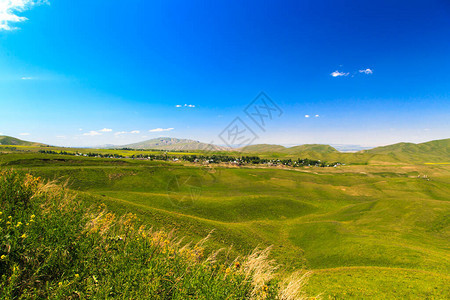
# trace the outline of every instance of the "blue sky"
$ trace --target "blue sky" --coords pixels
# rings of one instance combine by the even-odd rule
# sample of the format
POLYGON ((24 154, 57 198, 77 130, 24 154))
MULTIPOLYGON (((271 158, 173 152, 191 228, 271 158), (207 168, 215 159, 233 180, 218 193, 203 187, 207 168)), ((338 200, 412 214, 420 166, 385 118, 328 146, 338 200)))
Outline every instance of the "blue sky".
POLYGON ((307 143, 382 145, 403 141, 418 142, 450 137, 450 4, 447 0, 371 1, 138 1, 0 0, 0 133, 25 139, 58 145, 87 146, 106 144, 124 144, 162 136, 187 138, 223 144, 218 136, 236 117, 240 117, 258 136, 254 143, 302 144, 307 143), (262 90, 282 109, 283 114, 268 121, 263 131, 243 111, 262 90))

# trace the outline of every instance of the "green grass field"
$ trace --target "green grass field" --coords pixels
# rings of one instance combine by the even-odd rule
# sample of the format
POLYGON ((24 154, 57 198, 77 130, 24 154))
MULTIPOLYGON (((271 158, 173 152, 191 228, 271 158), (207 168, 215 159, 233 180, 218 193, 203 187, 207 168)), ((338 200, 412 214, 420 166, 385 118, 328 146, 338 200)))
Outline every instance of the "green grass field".
POLYGON ((24 151, 11 153, 0 155, 0 166, 29 172, 37 176, 62 182, 67 180, 71 189, 79 191, 80 197, 107 204, 110 209, 119 213, 132 212, 147 224, 156 228, 175 229, 177 234, 195 240, 201 239, 214 229, 210 247, 215 248, 233 246, 233 254, 248 254, 257 246, 273 246, 273 256, 282 266, 282 274, 288 274, 294 270, 305 269, 314 271, 307 289, 312 295, 321 294, 324 299, 378 298, 385 299, 445 299, 450 297, 449 285, 450 275, 450 164, 419 163, 411 164, 396 160, 388 155, 354 154, 356 163, 365 163, 331 168, 299 168, 294 170, 256 167, 200 167, 186 164, 155 161, 119 160, 38 154, 24 151))

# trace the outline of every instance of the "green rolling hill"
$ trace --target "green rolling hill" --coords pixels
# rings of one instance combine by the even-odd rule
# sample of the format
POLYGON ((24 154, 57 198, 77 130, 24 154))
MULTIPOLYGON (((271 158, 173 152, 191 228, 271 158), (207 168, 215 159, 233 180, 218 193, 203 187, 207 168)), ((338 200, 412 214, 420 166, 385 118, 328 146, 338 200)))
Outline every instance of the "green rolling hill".
POLYGON ((279 145, 265 144, 257 144, 255 145, 251 145, 247 146, 237 149, 238 151, 246 153, 264 153, 271 152, 275 153, 280 152, 284 152, 287 148, 283 146, 279 145))
POLYGON ((290 154, 300 154, 306 152, 327 153, 338 153, 339 151, 332 147, 328 145, 318 144, 303 144, 305 145, 301 145, 288 148, 284 151, 290 154))
POLYGON ((9 136, 0 136, 0 145, 17 146, 46 146, 45 144, 34 142, 26 141, 16 138, 9 136))
POLYGON ((418 144, 410 143, 399 143, 351 153, 347 152, 340 152, 334 148, 328 145, 318 144, 308 144, 297 146, 287 148, 279 145, 272 145, 262 144, 249 146, 239 149, 242 154, 246 154, 259 155, 266 158, 272 157, 287 158, 303 158, 318 159, 330 162, 337 161, 350 164, 406 163, 446 163, 450 162, 450 139, 445 139, 441 140, 436 140, 418 144))
POLYGON ((399 143, 391 145, 373 148, 373 149, 360 151, 364 153, 383 155, 387 155, 397 159, 400 161, 412 161, 435 162, 435 161, 442 162, 450 162, 450 139, 444 139, 440 140, 436 140, 423 143, 416 144, 412 143, 399 143))
MULTIPOLYGON (((205 169, 201 167, 161 161, 121 160, 30 153, 0 154, 0 168, 12 168, 25 171, 50 180, 69 181, 69 186, 83 199, 106 204, 110 210, 120 213, 133 212, 147 225, 168 230, 174 229, 177 234, 195 240, 205 237, 212 229, 211 247, 215 249, 233 245, 233 255, 246 255, 255 247, 273 245, 273 257, 283 266, 281 271, 287 273, 304 268, 314 271, 307 289, 310 295, 322 294, 324 299, 448 299, 450 292, 447 284, 450 277, 449 227, 450 195, 450 170, 448 165, 403 164, 351 165, 334 168, 302 168, 291 170, 272 168, 225 168, 205 169)), ((381 157, 386 154, 350 153, 367 157, 381 157)))
POLYGON ((283 146, 279 145, 261 144, 252 145, 240 148, 239 151, 245 153, 278 153, 297 154, 306 152, 329 153, 335 153, 339 151, 328 145, 316 144, 306 144, 287 148, 283 146))
POLYGON ((257 144, 255 145, 251 145, 244 147, 238 149, 238 151, 245 153, 278 153, 295 154, 299 154, 307 152, 326 153, 338 153, 339 151, 332 147, 328 145, 320 144, 307 144, 290 147, 288 148, 281 145, 265 144, 257 144))

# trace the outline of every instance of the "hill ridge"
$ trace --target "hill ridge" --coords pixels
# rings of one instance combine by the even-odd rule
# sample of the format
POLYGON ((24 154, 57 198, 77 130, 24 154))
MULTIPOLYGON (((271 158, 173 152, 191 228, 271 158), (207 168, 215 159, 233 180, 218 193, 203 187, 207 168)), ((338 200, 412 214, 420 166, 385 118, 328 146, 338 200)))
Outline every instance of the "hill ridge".
POLYGON ((221 151, 226 151, 230 150, 229 148, 201 142, 196 140, 188 139, 183 139, 167 137, 161 137, 157 138, 151 139, 140 142, 134 143, 121 146, 119 146, 124 148, 143 149, 148 149, 171 150, 198 150, 221 151))
POLYGON ((0 135, 0 145, 15 146, 47 146, 46 144, 35 142, 27 141, 16 138, 9 136, 4 135, 0 135))

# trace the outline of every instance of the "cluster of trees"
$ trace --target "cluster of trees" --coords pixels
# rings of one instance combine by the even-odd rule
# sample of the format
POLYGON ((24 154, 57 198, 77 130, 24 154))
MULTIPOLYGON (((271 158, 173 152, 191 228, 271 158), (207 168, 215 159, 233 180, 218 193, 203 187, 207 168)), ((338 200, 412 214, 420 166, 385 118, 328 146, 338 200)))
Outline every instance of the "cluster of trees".
POLYGON ((59 152, 51 150, 40 150, 37 152, 45 154, 52 154, 69 155, 75 155, 75 153, 68 152, 64 151, 59 151, 59 152))
POLYGON ((239 157, 223 155, 218 155, 214 154, 210 155, 184 155, 180 156, 170 155, 166 153, 158 154, 141 154, 129 156, 124 156, 120 154, 100 153, 88 152, 90 153, 70 153, 65 151, 39 150, 39 153, 50 154, 71 155, 91 157, 110 158, 128 158, 135 159, 158 160, 171 160, 175 161, 180 160, 195 163, 230 163, 239 165, 258 164, 264 164, 272 166, 276 166, 281 165, 295 167, 309 166, 324 167, 332 167, 342 165, 338 162, 329 163, 318 160, 307 159, 307 158, 294 160, 292 159, 267 159, 256 156, 243 156, 239 157))
POLYGON ((300 159, 295 160, 289 159, 269 159, 261 158, 257 156, 244 156, 238 157, 222 155, 198 155, 185 155, 181 157, 184 161, 197 162, 219 163, 223 162, 230 163, 234 163, 239 165, 250 164, 282 165, 295 167, 306 166, 314 166, 325 167, 336 166, 341 164, 337 162, 331 163, 323 162, 319 160, 305 159, 300 159))
POLYGON ((168 160, 172 158, 173 159, 174 157, 169 156, 165 153, 163 154, 146 154, 132 155, 131 158, 134 159, 140 159, 157 160, 168 160))
POLYGON ((110 158, 128 158, 124 156, 119 154, 114 154, 106 153, 106 154, 91 152, 86 153, 70 152, 62 151, 44 150, 40 150, 37 152, 45 154, 52 154, 67 155, 80 156, 91 157, 110 158))

